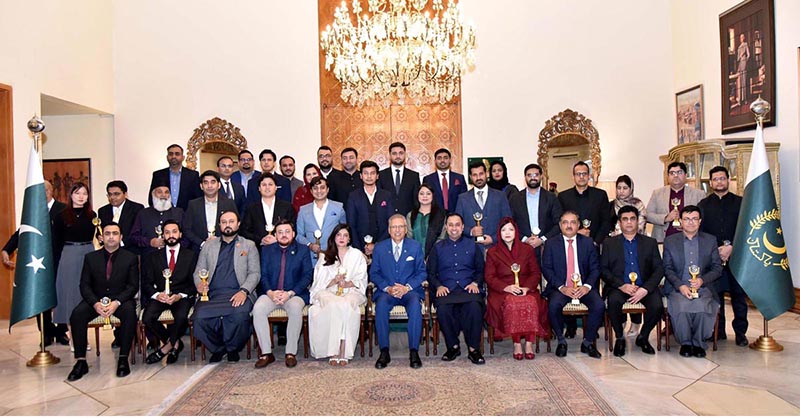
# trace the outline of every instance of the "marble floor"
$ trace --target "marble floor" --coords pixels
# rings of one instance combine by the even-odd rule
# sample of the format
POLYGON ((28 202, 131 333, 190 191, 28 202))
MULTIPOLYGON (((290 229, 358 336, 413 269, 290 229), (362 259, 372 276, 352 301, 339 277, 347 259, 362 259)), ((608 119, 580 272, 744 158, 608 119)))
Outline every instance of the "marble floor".
MULTIPOLYGON (((788 313, 770 322, 770 332, 786 349, 781 353, 763 353, 736 346, 732 340, 720 341, 718 351, 709 351, 706 359, 680 358, 677 348, 648 356, 630 348, 634 343, 628 339, 629 354, 617 359, 604 350, 602 359, 596 360, 579 353, 579 340, 572 340, 566 359, 588 378, 621 415, 800 415, 800 316, 788 313)), ((90 373, 77 382, 69 383, 65 379, 73 364, 69 347, 54 345, 49 349, 62 360, 60 364, 44 368, 28 368, 24 363, 35 353, 38 334, 34 321, 27 321, 14 327, 13 332, 0 337, 0 413, 7 415, 139 415, 158 414, 185 385, 201 380, 208 367, 199 360, 191 362, 186 351, 177 363, 167 367, 160 365, 143 365, 139 356, 130 376, 121 379, 114 376, 116 362, 110 346, 111 331, 101 331, 101 356, 89 351, 90 373)), ((403 333, 392 333, 393 356, 405 359, 407 346, 403 333)), ((749 338, 753 340, 761 333, 763 321, 756 311, 751 310, 749 338)), ((492 356, 510 356, 511 345, 508 341, 496 344, 494 355, 487 355, 487 367, 491 367, 492 356)), ((540 356, 552 356, 542 343, 540 356)), ((423 362, 441 361, 432 357, 423 357, 423 362)), ((375 357, 363 359, 356 357, 355 361, 374 361, 375 357)), ((275 352, 282 360, 282 346, 275 352)), ((7 327, 7 321, 0 321, 0 327, 7 327)), ((603 340, 599 346, 608 350, 603 340)), ((729 324, 728 335, 734 336, 729 324)), ((283 367, 280 362, 270 367, 283 367)))

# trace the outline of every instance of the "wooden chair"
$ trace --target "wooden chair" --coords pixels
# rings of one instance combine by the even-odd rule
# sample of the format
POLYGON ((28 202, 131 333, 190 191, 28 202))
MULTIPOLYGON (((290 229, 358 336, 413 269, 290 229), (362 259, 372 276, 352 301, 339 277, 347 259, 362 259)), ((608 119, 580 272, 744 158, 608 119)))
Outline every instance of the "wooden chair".
MULTIPOLYGON (((143 362, 146 360, 147 353, 146 332, 145 325, 142 320, 143 316, 143 309, 139 314, 139 319, 137 329, 139 344, 139 349, 141 353, 143 362)), ((168 309, 164 309, 158 319, 159 323, 163 325, 169 325, 174 324, 174 318, 171 311, 168 309)), ((187 317, 191 318, 194 308, 191 307, 187 317)))
MULTIPOLYGON (((623 315, 634 314, 645 314, 646 310, 645 306, 641 303, 632 304, 632 303, 627 302, 623 304, 622 311, 623 315)), ((608 347, 609 351, 613 351, 614 333, 613 327, 611 326, 610 319, 606 308, 605 321, 605 326, 608 337, 608 347)), ((657 338, 657 345, 660 346, 661 332, 660 326, 656 326, 657 338)))
MULTIPOLYGON (((87 324, 89 329, 94 329, 95 336, 96 356, 100 356, 100 329, 104 326, 105 322, 103 316, 98 316, 87 324)), ((129 356, 131 364, 136 364, 135 349, 137 345, 135 343, 131 345, 131 350, 129 356)), ((121 321, 115 315, 111 315, 109 319, 112 326, 116 327, 121 325, 121 321)))
MULTIPOLYGON (((431 311, 430 298, 428 290, 428 282, 424 281, 422 284, 424 295, 424 300, 421 307, 422 313, 422 336, 425 342, 425 352, 426 356, 430 356, 430 345, 431 311)), ((369 356, 372 357, 373 353, 373 345, 379 344, 375 335, 375 312, 372 300, 372 295, 374 291, 374 284, 370 282, 367 291, 367 310, 369 313, 366 318, 367 323, 366 326, 369 331, 369 356)), ((404 306, 397 305, 389 312, 389 321, 408 321, 408 316, 404 306)), ((433 324, 434 332, 434 354, 436 354, 438 339, 438 326, 435 320, 433 324)))
MULTIPOLYGON (((196 350, 199 344, 201 351, 201 359, 203 362, 206 358, 205 346, 199 341, 195 338, 194 333, 194 323, 190 316, 189 322, 190 340, 190 359, 193 363, 196 358, 196 350)), ((246 344, 246 357, 248 360, 251 359, 251 353, 252 347, 251 340, 249 337, 246 344)))
MULTIPOLYGON (((664 311, 661 319, 666 322, 665 329, 666 330, 665 335, 666 339, 665 345, 666 351, 670 351, 670 337, 672 329, 671 326, 671 318, 667 308, 667 299, 665 296, 663 299, 664 307, 664 311)), ((718 348, 717 341, 718 343, 718 328, 720 320, 720 313, 721 309, 724 309, 724 306, 720 306, 718 313, 715 320, 713 332, 712 337, 712 350, 717 352, 718 348)), ((659 334, 659 340, 657 345, 658 350, 661 351, 660 336, 659 334)), ((660 335, 660 329, 659 332, 660 335)))
MULTIPOLYGON (((274 347, 274 338, 273 325, 277 323, 288 323, 288 313, 282 308, 277 308, 268 314, 268 319, 271 345, 274 347)), ((308 321, 308 313, 309 305, 305 305, 303 309, 302 329, 301 329, 303 340, 304 358, 309 358, 309 344, 308 321)), ((258 349, 259 356, 261 354, 260 347, 258 349)), ((250 358, 248 349, 248 359, 250 358)), ((256 344, 258 344, 256 338, 256 344)))

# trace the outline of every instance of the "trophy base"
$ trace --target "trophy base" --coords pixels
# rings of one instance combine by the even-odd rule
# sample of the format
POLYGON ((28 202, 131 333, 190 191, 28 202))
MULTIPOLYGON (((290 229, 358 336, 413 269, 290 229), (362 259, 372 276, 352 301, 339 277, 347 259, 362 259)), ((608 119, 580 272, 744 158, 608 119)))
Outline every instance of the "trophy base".
POLYGON ((479 236, 474 238, 477 243, 483 243, 485 241, 485 237, 483 236, 479 236))
POLYGON ((209 297, 205 295, 203 296, 201 296, 200 300, 201 302, 205 302, 209 301, 209 297))
POLYGON ((103 330, 111 330, 112 328, 113 327, 109 324, 103 325, 103 330))
POLYGON ((33 358, 25 364, 29 367, 43 367, 60 363, 60 359, 49 352, 50 351, 40 351, 35 354, 33 358))
POLYGON ((580 300, 578 299, 572 299, 571 304, 574 305, 580 305, 580 300))
POLYGON ((749 345, 750 348, 757 351, 768 352, 778 352, 783 351, 784 347, 778 343, 772 336, 762 335, 755 341, 749 345))

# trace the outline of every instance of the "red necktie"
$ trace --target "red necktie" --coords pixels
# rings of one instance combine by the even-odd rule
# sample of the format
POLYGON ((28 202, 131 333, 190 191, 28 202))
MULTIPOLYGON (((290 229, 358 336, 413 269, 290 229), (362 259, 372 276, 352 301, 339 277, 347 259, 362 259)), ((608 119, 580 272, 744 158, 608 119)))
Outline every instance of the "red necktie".
POLYGON ((449 198, 448 194, 449 194, 447 178, 446 177, 446 173, 442 173, 442 177, 441 186, 443 197, 444 209, 447 210, 448 208, 448 198, 449 198))
POLYGON ((175 266, 175 250, 173 249, 168 250, 170 251, 169 268, 171 272, 174 272, 175 266))
POLYGON ((106 266, 106 279, 109 280, 111 276, 113 265, 112 260, 113 262, 113 254, 109 254, 109 255, 106 266))
POLYGON ((574 287, 574 283, 572 280, 573 275, 575 272, 574 263, 575 265, 575 251, 573 245, 574 239, 568 239, 567 266, 567 287, 571 288, 574 287))
POLYGON ((276 290, 284 290, 284 281, 286 261, 286 249, 282 249, 282 253, 281 260, 280 269, 277 288, 276 290))

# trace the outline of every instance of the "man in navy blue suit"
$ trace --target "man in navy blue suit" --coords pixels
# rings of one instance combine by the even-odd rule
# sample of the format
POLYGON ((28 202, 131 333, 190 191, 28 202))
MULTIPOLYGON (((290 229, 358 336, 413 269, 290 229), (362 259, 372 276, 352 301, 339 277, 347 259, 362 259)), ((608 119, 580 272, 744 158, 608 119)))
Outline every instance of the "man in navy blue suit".
POLYGON ((600 272, 599 259, 592 239, 577 233, 580 226, 577 213, 567 209, 561 216, 560 221, 561 235, 548 240, 542 255, 542 273, 548 284, 541 295, 549 300, 549 317, 552 328, 558 340, 556 356, 563 357, 567 355, 567 345, 563 330, 564 324, 563 308, 576 299, 588 307, 589 314, 580 351, 594 358, 602 357, 595 346, 599 326, 603 318, 605 307, 597 289, 600 272), (579 279, 577 287, 574 278, 579 279))
POLYGON ((424 253, 420 244, 414 240, 406 237, 407 225, 405 215, 393 214, 388 223, 391 239, 380 241, 375 245, 370 272, 370 281, 376 286, 373 300, 375 304, 375 328, 381 352, 374 367, 381 369, 385 368, 391 360, 389 353, 389 313, 396 304, 404 306, 408 316, 408 341, 410 353, 410 368, 420 368, 422 364, 418 353, 422 323, 421 300, 424 296, 422 284, 427 276, 424 261, 424 253))
POLYGON ((228 156, 222 156, 217 161, 217 171, 220 177, 221 188, 220 192, 229 199, 234 201, 239 214, 243 214, 245 207, 245 202, 246 196, 244 188, 241 184, 233 180, 232 179, 234 164, 233 159, 228 156))
POLYGON ((462 174, 451 171, 451 154, 449 150, 445 148, 439 148, 434 154, 437 170, 423 178, 423 182, 432 186, 434 193, 434 199, 446 212, 450 212, 454 211, 457 205, 459 195, 467 191, 467 182, 462 174), (443 191, 447 191, 446 195, 443 191))
POLYGON ((241 185, 245 192, 245 200, 247 197, 247 190, 249 181, 253 178, 258 178, 260 175, 260 171, 254 169, 254 157, 251 151, 245 149, 240 151, 237 158, 238 158, 237 164, 239 169, 231 175, 231 181, 241 185))
POLYGON ((497 233, 499 221, 505 217, 511 217, 512 213, 506 196, 503 192, 488 187, 486 168, 482 162, 478 161, 469 164, 469 176, 474 186, 473 189, 460 195, 455 211, 462 217, 465 229, 469 236, 475 237, 476 241, 486 249, 494 245, 497 241, 497 233), (474 216, 477 212, 482 215, 481 226, 477 226, 474 216))
MULTIPOLYGON (((202 192, 197 186, 200 182, 198 171, 188 169, 182 165, 185 158, 183 148, 177 144, 173 144, 167 147, 167 159, 169 167, 159 170, 153 172, 149 190, 153 190, 156 184, 169 184, 170 191, 173 207, 178 207, 185 211, 187 210, 189 201, 202 196, 202 192)), ((150 195, 148 202, 151 207, 154 204, 150 195)))
POLYGON ((379 189, 376 184, 378 177, 378 166, 374 161, 366 160, 361 163, 360 168, 363 183, 363 187, 352 191, 347 200, 345 208, 348 223, 352 230, 352 246, 362 251, 368 256, 372 254, 374 243, 389 238, 387 227, 389 218, 393 214, 392 197, 388 191, 379 189), (365 236, 371 236, 373 240, 371 244, 365 243, 365 236))
MULTIPOLYGON (((263 172, 269 173, 273 174, 277 189, 276 198, 292 203, 291 185, 289 180, 275 172, 277 157, 275 153, 269 149, 265 149, 260 152, 259 157, 260 164, 263 172)), ((259 201, 261 197, 259 191, 260 181, 260 175, 249 180, 246 194, 247 196, 245 207, 249 207, 252 204, 259 201)))

